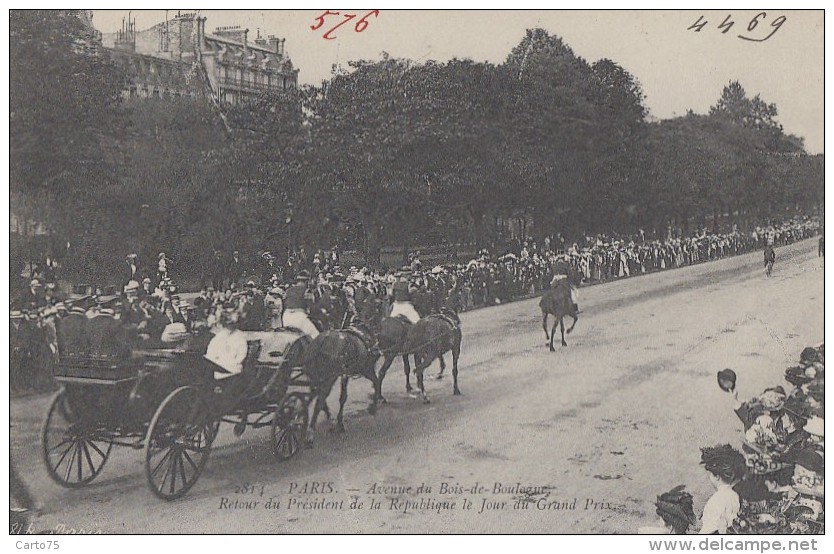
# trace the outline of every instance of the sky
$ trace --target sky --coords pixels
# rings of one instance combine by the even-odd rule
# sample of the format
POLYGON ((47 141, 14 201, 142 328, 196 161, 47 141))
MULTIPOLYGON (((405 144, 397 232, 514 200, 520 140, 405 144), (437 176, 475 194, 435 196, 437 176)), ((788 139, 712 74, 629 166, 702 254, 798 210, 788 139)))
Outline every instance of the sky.
MULTIPOLYGON (((447 61, 453 57, 501 63, 530 27, 540 27, 563 38, 576 54, 591 62, 605 57, 613 60, 637 77, 642 86, 651 117, 663 119, 685 114, 688 109, 704 114, 717 101, 723 87, 732 80, 739 80, 750 97, 759 93, 764 100, 776 104, 784 131, 804 137, 806 149, 812 153, 824 152, 824 19, 822 11, 768 11, 755 22, 756 10, 716 11, 625 11, 561 11, 511 10, 503 11, 381 10, 377 17, 370 16, 365 31, 355 32, 355 24, 369 10, 340 10, 340 15, 329 16, 319 30, 310 29, 322 11, 295 10, 202 10, 208 33, 220 26, 239 25, 250 30, 250 40, 259 32, 286 38, 286 50, 299 72, 299 83, 318 84, 329 76, 333 65, 359 59, 378 60, 383 52, 406 59, 447 61), (322 38, 327 30, 345 19, 343 14, 356 14, 355 18, 335 30, 331 41, 322 38), (729 15, 733 25, 726 34, 718 27, 729 15), (706 23, 699 32, 687 29, 700 20, 706 23), (762 42, 740 39, 738 34, 760 39, 773 34, 762 42)), ((104 33, 116 31, 129 12, 125 10, 95 10, 93 24, 104 33)), ((131 11, 139 29, 145 29, 165 19, 165 10, 131 11)), ((178 10, 168 10, 169 18, 178 10)))

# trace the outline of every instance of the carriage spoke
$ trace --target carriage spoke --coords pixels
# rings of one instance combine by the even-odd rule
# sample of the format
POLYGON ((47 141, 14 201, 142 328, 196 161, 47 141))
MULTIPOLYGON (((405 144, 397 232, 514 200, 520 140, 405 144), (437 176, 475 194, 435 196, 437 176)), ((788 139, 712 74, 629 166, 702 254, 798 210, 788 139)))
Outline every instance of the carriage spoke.
POLYGON ((100 454, 102 458, 106 458, 107 457, 103 451, 90 439, 88 439, 88 444, 100 454))
POLYGON ((151 472, 151 474, 155 476, 158 471, 163 464, 168 460, 173 452, 173 449, 169 449, 165 454, 160 460, 151 472))
POLYGON ((58 461, 55 465, 55 469, 57 469, 63 462, 66 458, 67 454, 72 450, 76 442, 72 441, 66 441, 69 442, 69 446, 66 448, 58 461))
POLYGON ((286 445, 287 439, 287 431, 282 431, 282 433, 279 439, 278 440, 276 448, 281 454, 285 454, 287 450, 283 447, 286 445))
POLYGON ((199 471, 199 469, 197 465, 190 456, 187 451, 183 451, 182 453, 184 458, 188 461, 195 471, 199 471))
POLYGON ((170 493, 174 495, 175 489, 176 480, 177 472, 177 463, 179 459, 179 451, 172 457, 172 462, 169 468, 173 470, 171 472, 170 493))
POLYGON ((72 454, 67 465, 64 480, 65 482, 69 482, 70 476, 75 458, 77 449, 77 444, 75 441, 71 447, 72 454))
POLYGON ((286 438, 286 443, 288 446, 287 454, 289 455, 296 451, 298 447, 298 441, 296 436, 294 432, 288 432, 288 436, 286 438))
POLYGON ((71 436, 70 438, 66 438, 57 444, 52 446, 48 449, 48 452, 51 452, 57 449, 66 444, 72 444, 74 439, 71 436))
POLYGON ((183 461, 183 456, 184 452, 180 452, 180 455, 178 456, 179 464, 180 476, 182 481, 182 485, 185 486, 187 483, 187 479, 185 467, 183 461))
POLYGON ((163 491, 165 487, 165 482, 166 484, 171 468, 171 463, 167 463, 169 464, 166 464, 165 471, 159 484, 159 491, 163 491))
POLYGON ((77 447, 78 454, 77 469, 77 473, 78 481, 80 484, 83 480, 82 469, 83 471, 82 448, 82 442, 78 440, 77 447))
POLYGON ((80 444, 83 449, 84 454, 87 462, 90 468, 91 475, 94 475, 96 472, 96 468, 91 456, 87 444, 89 443, 86 441, 80 444))

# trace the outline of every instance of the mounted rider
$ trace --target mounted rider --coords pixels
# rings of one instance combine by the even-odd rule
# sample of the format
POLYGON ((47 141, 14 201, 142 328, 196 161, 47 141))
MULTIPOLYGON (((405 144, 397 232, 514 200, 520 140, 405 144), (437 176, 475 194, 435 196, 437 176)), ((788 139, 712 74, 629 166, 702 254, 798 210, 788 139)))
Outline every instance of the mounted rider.
POLYGON ((554 276, 551 282, 551 287, 556 287, 562 280, 566 280, 567 285, 569 286, 570 296, 575 313, 579 313, 577 288, 579 284, 580 279, 577 273, 571 265, 568 256, 564 251, 560 251, 557 255, 556 261, 553 265, 553 272, 554 276))
POLYGON ((283 323, 285 327, 291 327, 296 328, 309 336, 312 340, 320 333, 309 317, 308 312, 311 296, 308 290, 308 286, 310 277, 306 270, 301 270, 296 278, 296 284, 288 288, 285 295, 284 304, 283 323))
POLYGON ((409 283, 410 271, 405 267, 397 276, 397 281, 393 284, 392 291, 392 308, 390 317, 395 317, 400 315, 404 317, 413 324, 420 320, 420 316, 414 306, 412 300, 412 295, 413 291, 409 283))
POLYGON ((773 240, 771 237, 768 241, 764 251, 764 263, 766 270, 768 276, 770 276, 772 269, 773 265, 775 262, 776 254, 773 245, 773 240))

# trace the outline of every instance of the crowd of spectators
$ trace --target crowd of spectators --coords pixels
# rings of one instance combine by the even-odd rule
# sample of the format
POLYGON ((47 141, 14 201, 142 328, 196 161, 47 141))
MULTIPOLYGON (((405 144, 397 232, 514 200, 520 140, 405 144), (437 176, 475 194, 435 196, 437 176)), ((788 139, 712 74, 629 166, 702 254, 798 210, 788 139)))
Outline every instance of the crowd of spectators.
POLYGON ((705 502, 699 524, 694 512, 692 496, 681 485, 659 496, 656 503, 657 513, 663 521, 664 526, 642 528, 640 532, 683 534, 696 527, 701 534, 822 534, 824 529, 824 345, 804 348, 798 364, 785 370, 785 380, 790 386, 778 385, 767 388, 757 396, 745 401, 739 401, 735 372, 731 369, 719 370, 717 377, 719 387, 730 396, 736 416, 741 420, 744 430, 739 449, 729 443, 701 449, 701 462, 717 492, 705 502))
POLYGON ((567 261, 573 271, 574 285, 592 284, 719 259, 764 248, 768 244, 782 246, 818 234, 822 228, 817 218, 796 218, 782 223, 759 227, 748 233, 736 232, 721 234, 702 231, 688 237, 650 241, 640 234, 631 237, 598 235, 570 245, 558 236, 545 239, 542 248, 530 241, 508 251, 493 253, 483 249, 467 263, 448 261, 430 267, 422 262, 420 251, 411 254, 408 266, 384 271, 366 267, 341 267, 339 250, 319 251, 307 256, 302 249, 281 266, 269 252, 259 252, 254 263, 246 263, 236 250, 228 259, 216 251, 214 270, 203 274, 201 291, 183 295, 175 281, 177 266, 165 253, 160 253, 148 272, 135 254, 127 255, 123 283, 117 287, 77 285, 66 295, 56 285, 55 263, 45 264, 50 270, 33 274, 28 288, 11 303, 13 386, 27 382, 27 367, 47 367, 58 356, 49 322, 73 310, 91 317, 101 315, 121 320, 125 325, 135 325, 141 338, 157 343, 175 339, 211 324, 211 319, 219 309, 238 309, 244 331, 280 328, 283 294, 300 272, 310 273, 309 298, 311 315, 323 314, 318 322, 337 327, 350 320, 344 314, 356 313, 356 297, 375 296, 386 308, 390 305, 393 285, 399 274, 407 273, 415 308, 422 316, 445 306, 461 311, 509 302, 541 293, 551 285, 557 260, 567 261), (324 321, 327 314, 340 313, 339 321, 324 321))

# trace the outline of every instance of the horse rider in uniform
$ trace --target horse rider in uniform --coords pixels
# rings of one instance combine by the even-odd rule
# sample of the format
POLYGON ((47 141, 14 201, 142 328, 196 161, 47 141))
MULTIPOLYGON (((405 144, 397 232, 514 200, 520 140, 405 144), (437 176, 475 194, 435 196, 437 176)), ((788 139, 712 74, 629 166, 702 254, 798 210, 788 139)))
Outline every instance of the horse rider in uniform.
POLYGON ((771 275, 773 265, 775 261, 776 256, 772 240, 768 240, 767 246, 764 251, 764 262, 766 270, 766 273, 768 277, 771 275))
POLYGON ((571 300, 575 313, 580 313, 577 302, 578 298, 577 292, 578 278, 575 271, 568 261, 568 256, 562 251, 557 257, 556 261, 553 265, 553 272, 554 276, 550 286, 554 286, 560 279, 567 279, 569 286, 571 300))
POLYGON ((298 275, 296 279, 296 284, 288 288, 285 295, 284 302, 283 324, 287 327, 292 327, 298 329, 309 336, 313 339, 320 333, 308 316, 308 303, 309 299, 308 288, 309 274, 306 270, 302 270, 298 275))
POLYGON ((419 321, 420 317, 412 302, 412 291, 408 279, 409 272, 404 271, 398 276, 398 280, 393 285, 392 290, 393 302, 390 317, 394 317, 401 315, 413 324, 419 321))

